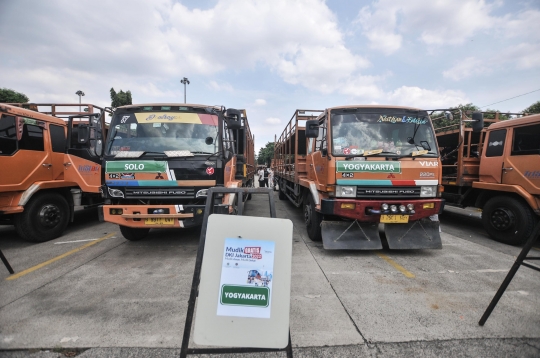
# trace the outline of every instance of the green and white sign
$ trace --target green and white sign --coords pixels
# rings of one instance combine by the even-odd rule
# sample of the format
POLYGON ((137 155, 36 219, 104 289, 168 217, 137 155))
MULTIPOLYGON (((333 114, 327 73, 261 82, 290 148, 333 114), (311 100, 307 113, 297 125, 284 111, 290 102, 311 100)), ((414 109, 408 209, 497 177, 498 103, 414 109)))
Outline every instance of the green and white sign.
POLYGON ((401 173, 401 167, 400 162, 396 161, 337 161, 336 172, 346 172, 369 173, 401 173))
POLYGON ((283 348, 288 345, 291 284, 293 225, 291 220, 275 218, 212 214, 208 219, 196 306, 193 340, 197 345, 227 347, 283 348))
POLYGON ((256 318, 270 318, 271 310, 270 304, 273 274, 275 243, 271 241, 226 238, 223 253, 220 286, 220 295, 216 315, 223 316, 249 317, 256 318))
POLYGON ((147 172, 156 173, 158 172, 163 173, 167 171, 167 161, 153 161, 135 160, 133 161, 108 161, 106 164, 106 173, 114 173, 137 172, 147 172))

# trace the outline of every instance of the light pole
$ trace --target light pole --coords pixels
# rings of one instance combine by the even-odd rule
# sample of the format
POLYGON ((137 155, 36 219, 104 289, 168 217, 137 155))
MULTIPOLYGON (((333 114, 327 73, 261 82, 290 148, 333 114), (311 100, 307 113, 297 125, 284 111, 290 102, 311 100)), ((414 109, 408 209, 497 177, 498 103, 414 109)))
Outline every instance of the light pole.
POLYGON ((184 84, 184 103, 188 103, 186 101, 186 85, 191 83, 190 82, 188 79, 189 78, 184 77, 183 78, 180 82, 183 84, 184 84))
MULTIPOLYGON (((79 90, 75 93, 75 94, 79 96, 79 104, 81 105, 81 97, 85 95, 85 93, 83 91, 79 90)), ((81 107, 80 105, 79 108, 79 112, 81 112, 81 107)))

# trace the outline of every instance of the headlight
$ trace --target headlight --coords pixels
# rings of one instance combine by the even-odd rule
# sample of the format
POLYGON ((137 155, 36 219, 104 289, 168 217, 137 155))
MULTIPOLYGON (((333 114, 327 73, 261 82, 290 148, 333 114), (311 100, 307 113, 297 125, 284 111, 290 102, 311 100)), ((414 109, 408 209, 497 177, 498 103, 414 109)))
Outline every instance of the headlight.
POLYGON ((383 203, 382 205, 381 203, 381 210, 383 211, 387 211, 389 209, 389 205, 387 203, 383 203))
POLYGON ((405 205, 400 205, 399 207, 399 211, 402 213, 405 213, 406 212, 406 208, 405 205))
POLYGON ((397 213, 398 209, 399 208, 395 205, 391 205, 390 207, 390 211, 393 213, 397 213))
POLYGON ((124 198, 124 195, 122 191, 118 189, 116 189, 108 188, 109 195, 112 197, 119 197, 124 198))
POLYGON ((336 188, 336 196, 339 197, 350 197, 355 198, 356 196, 356 186, 343 186, 337 185, 336 188))
POLYGON ((436 197, 437 189, 436 191, 437 187, 435 186, 421 186, 421 190, 420 197, 436 197))

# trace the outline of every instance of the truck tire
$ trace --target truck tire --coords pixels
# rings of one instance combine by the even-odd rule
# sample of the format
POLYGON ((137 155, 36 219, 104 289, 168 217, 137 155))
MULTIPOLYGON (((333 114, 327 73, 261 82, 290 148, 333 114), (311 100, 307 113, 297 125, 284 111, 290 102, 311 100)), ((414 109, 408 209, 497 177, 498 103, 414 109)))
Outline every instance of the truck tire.
POLYGON ((70 208, 68 202, 61 194, 52 192, 36 193, 26 205, 23 213, 16 215, 14 222, 16 230, 19 236, 28 241, 35 242, 43 242, 51 240, 61 236, 69 223, 70 213, 70 208))
POLYGON ((122 234, 127 240, 132 241, 138 241, 146 237, 151 229, 143 228, 133 228, 121 225, 118 226, 120 226, 120 230, 122 234))
POLYGON ((321 230, 322 215, 315 210, 315 205, 312 197, 309 193, 307 196, 307 200, 304 201, 304 217, 307 231, 309 238, 313 241, 322 241, 321 230))
POLYGON ((508 196, 497 196, 488 200, 483 209, 482 216, 483 227, 494 240, 511 245, 519 245, 524 243, 528 239, 534 228, 536 222, 536 218, 526 203, 516 198, 508 196))
POLYGON ((279 185, 278 196, 279 200, 286 200, 287 198, 284 191, 285 190, 285 186, 283 184, 283 188, 281 184, 284 181, 282 181, 277 185, 279 185))

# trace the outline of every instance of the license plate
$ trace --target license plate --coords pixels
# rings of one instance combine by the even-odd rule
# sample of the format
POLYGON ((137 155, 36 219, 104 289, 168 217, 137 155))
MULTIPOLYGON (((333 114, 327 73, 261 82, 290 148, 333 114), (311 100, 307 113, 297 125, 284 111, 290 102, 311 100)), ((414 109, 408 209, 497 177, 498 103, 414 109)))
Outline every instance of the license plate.
POLYGON ((145 218, 145 222, 144 220, 145 225, 174 225, 174 218, 145 218))
POLYGON ((380 222, 383 223, 408 223, 409 217, 408 215, 381 215, 381 219, 380 222))

